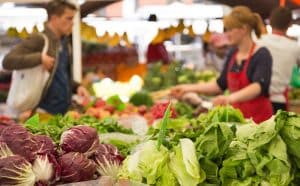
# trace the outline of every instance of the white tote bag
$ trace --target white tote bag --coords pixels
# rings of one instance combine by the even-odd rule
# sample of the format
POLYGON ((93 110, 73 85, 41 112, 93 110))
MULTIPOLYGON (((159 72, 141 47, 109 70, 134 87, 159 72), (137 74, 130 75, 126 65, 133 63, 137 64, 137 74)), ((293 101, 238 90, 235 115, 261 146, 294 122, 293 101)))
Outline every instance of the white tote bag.
MULTIPOLYGON (((20 113, 29 110, 34 109, 39 103, 41 99, 44 90, 47 85, 50 78, 50 74, 42 65, 38 65, 38 66, 31 68, 19 70, 14 70, 12 74, 12 83, 8 94, 7 103, 9 109, 16 113, 20 113)), ((43 54, 47 53, 48 49, 49 43, 47 36, 41 33, 45 41, 42 53, 43 54)))

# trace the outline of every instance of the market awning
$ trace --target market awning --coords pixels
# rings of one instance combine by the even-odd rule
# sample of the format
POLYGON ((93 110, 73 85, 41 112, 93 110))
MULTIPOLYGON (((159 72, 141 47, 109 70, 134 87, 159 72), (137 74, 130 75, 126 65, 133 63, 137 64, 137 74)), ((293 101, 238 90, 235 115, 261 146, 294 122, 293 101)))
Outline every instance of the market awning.
MULTIPOLYGON (((280 0, 211 0, 218 3, 220 3, 225 4, 230 6, 243 5, 247 6, 253 10, 254 11, 259 13, 264 19, 268 18, 273 8, 278 7, 280 4, 280 0)), ((300 1, 298 0, 286 0, 284 5, 292 9, 300 9, 300 1)))
MULTIPOLYGON (((81 17, 84 17, 93 12, 104 7, 108 6, 108 5, 122 0, 84 0, 86 1, 81 1, 84 2, 80 5, 80 9, 81 17)), ((29 7, 45 7, 46 3, 50 1, 48 0, 8 0, 5 2, 13 2, 18 4, 19 5, 25 5, 29 7)))

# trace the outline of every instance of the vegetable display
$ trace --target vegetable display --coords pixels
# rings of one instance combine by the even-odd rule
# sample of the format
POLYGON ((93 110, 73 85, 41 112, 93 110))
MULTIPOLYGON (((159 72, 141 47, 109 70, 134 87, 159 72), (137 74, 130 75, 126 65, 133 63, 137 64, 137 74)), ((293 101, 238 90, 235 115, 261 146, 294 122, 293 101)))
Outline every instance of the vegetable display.
MULTIPOLYGON (((36 114, 23 125, 17 123, 11 120, 0 120, 0 185, 43 186, 94 180, 107 178, 112 185, 124 182, 140 185, 175 186, 257 186, 300 186, 300 116, 295 113, 280 111, 270 119, 259 124, 255 123, 250 119, 245 119, 240 111, 230 106, 216 107, 196 118, 173 114, 177 104, 164 103, 156 103, 156 120, 154 124, 149 127, 147 134, 134 134, 130 128, 124 128, 116 118, 107 118, 100 120, 90 116, 82 116, 76 119, 69 116, 55 116, 47 122, 40 121, 36 114)), ((181 111, 189 110, 183 106, 181 111)))

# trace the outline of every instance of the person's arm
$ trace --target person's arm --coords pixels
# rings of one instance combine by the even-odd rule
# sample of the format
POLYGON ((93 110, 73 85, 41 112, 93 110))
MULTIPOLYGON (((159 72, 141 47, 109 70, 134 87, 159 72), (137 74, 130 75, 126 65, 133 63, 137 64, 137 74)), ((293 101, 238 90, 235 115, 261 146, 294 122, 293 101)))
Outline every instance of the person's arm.
POLYGON ((214 95, 222 92, 222 90, 218 85, 216 81, 212 81, 212 82, 203 83, 193 84, 186 84, 175 86, 176 87, 172 88, 171 93, 173 96, 178 98, 182 97, 185 93, 192 92, 205 94, 214 95))
POLYGON ((42 63, 42 61, 41 52, 44 45, 44 41, 43 37, 37 34, 31 36, 27 39, 23 41, 14 48, 7 54, 3 60, 3 68, 9 70, 16 70, 34 67, 42 63))
POLYGON ((229 103, 234 103, 243 102, 251 100, 255 98, 261 94, 261 87, 259 83, 255 82, 256 83, 252 83, 246 87, 240 90, 229 95, 229 103))

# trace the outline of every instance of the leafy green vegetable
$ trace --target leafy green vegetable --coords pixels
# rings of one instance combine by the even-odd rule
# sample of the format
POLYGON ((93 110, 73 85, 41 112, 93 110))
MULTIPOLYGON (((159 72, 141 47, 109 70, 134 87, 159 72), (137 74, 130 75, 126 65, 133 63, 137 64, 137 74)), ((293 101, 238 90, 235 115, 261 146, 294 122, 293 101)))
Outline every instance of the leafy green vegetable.
POLYGON ((216 78, 217 74, 215 72, 207 70, 208 71, 195 71, 191 69, 185 68, 183 67, 183 63, 175 61, 166 67, 168 68, 162 68, 162 64, 160 63, 151 64, 148 69, 147 73, 144 78, 144 89, 150 91, 155 91, 171 87, 178 84, 195 83, 201 81, 209 81, 215 78, 216 78))
POLYGON ((116 95, 109 97, 106 101, 106 103, 112 106, 117 110, 119 111, 123 111, 126 107, 126 106, 123 101, 122 101, 118 95, 116 95))
POLYGON ((81 125, 86 125, 92 127, 96 129, 98 133, 121 132, 127 134, 131 134, 133 133, 131 129, 128 129, 118 125, 117 120, 113 118, 107 118, 100 120, 90 116, 84 116, 79 119, 75 119, 67 115, 65 116, 57 115, 52 118, 46 123, 40 123, 38 120, 38 115, 35 115, 31 118, 26 122, 25 121, 25 126, 28 130, 34 134, 37 134, 46 135, 52 138, 55 143, 59 145, 60 139, 60 137, 63 132, 74 126, 81 125))
POLYGON ((299 151, 300 147, 300 116, 293 113, 283 112, 283 111, 278 113, 275 120, 278 128, 282 128, 280 132, 280 134, 282 137, 285 143, 287 144, 288 152, 292 157, 296 164, 299 169, 300 169, 300 155, 299 151))
POLYGON ((287 148, 284 142, 278 133, 278 128, 272 117, 271 119, 260 124, 261 125, 250 124, 238 127, 236 133, 237 141, 232 142, 228 151, 226 158, 223 162, 223 166, 220 172, 221 179, 223 185, 233 185, 237 184, 244 185, 258 185, 262 182, 267 185, 278 186, 283 185, 289 185, 292 179, 291 166, 287 153, 287 148))
POLYGON ((180 116, 184 116, 188 118, 192 118, 193 116, 193 107, 186 103, 182 102, 177 102, 175 105, 175 109, 176 113, 180 116))
POLYGON ((127 156, 127 158, 123 161, 123 165, 119 174, 119 178, 131 179, 131 180, 139 182, 143 182, 149 184, 155 184, 163 174, 163 171, 168 159, 169 154, 168 150, 162 145, 159 151, 157 148, 157 141, 150 140, 137 146, 135 152, 131 155, 127 156))
POLYGON ((162 64, 160 63, 154 63, 156 64, 151 64, 148 68, 147 73, 144 78, 144 89, 150 91, 154 91, 161 90, 163 87, 163 79, 164 77, 162 73, 161 74, 161 70, 162 64))
POLYGON ((207 113, 201 114, 198 119, 203 123, 223 122, 244 123, 245 123, 245 119, 244 119, 243 115, 240 110, 236 109, 235 110, 232 106, 228 106, 222 107, 223 106, 219 106, 212 109, 212 110, 207 113))
POLYGON ((207 158, 203 157, 204 158, 201 158, 199 162, 200 162, 201 167, 204 171, 206 174, 206 178, 205 182, 201 184, 201 186, 205 186, 205 185, 209 186, 213 186, 213 185, 217 186, 220 185, 221 182, 219 178, 219 167, 216 163, 211 160, 207 158))
POLYGON ((170 169, 168 165, 165 165, 162 170, 162 174, 160 178, 158 180, 156 184, 156 186, 177 186, 179 185, 177 180, 173 173, 170 169))
POLYGON ((162 123, 160 133, 159 131, 158 142, 157 147, 159 151, 160 149, 160 147, 163 142, 164 141, 166 136, 167 126, 169 122, 170 118, 169 120, 171 114, 170 110, 171 108, 171 104, 170 102, 166 110, 162 119, 162 123))
POLYGON ((196 147, 198 155, 198 157, 205 157, 212 160, 223 156, 228 148, 233 138, 233 133, 229 126, 227 124, 223 123, 211 123, 205 130, 197 139, 196 142, 196 147))
POLYGON ((26 124, 32 127, 33 128, 38 128, 39 126, 40 119, 39 118, 39 114, 35 114, 35 115, 28 119, 25 123, 26 126, 26 124))
POLYGON ((133 134, 125 134, 117 132, 112 132, 114 133, 108 133, 100 134, 99 137, 101 143, 110 144, 114 145, 124 157, 128 156, 133 148, 142 140, 141 137, 133 134))
POLYGON ((200 167, 196 154, 195 147, 192 141, 188 139, 181 139, 179 145, 178 145, 174 148, 174 152, 170 154, 170 161, 169 166, 171 170, 174 174, 181 186, 195 186, 204 181, 205 179, 205 173, 200 167))
MULTIPOLYGON (((167 129, 173 129, 175 131, 183 131, 189 127, 190 125, 190 123, 188 119, 184 117, 181 117, 177 118, 171 118, 170 117, 169 122, 167 126, 167 129)), ((162 120, 158 122, 152 127, 159 129, 162 127, 163 121, 164 120, 162 120)))
POLYGON ((141 92, 136 92, 136 93, 132 95, 129 101, 131 103, 136 106, 139 106, 144 105, 149 107, 153 105, 153 101, 152 97, 147 93, 149 92, 143 91, 139 91, 141 92))

